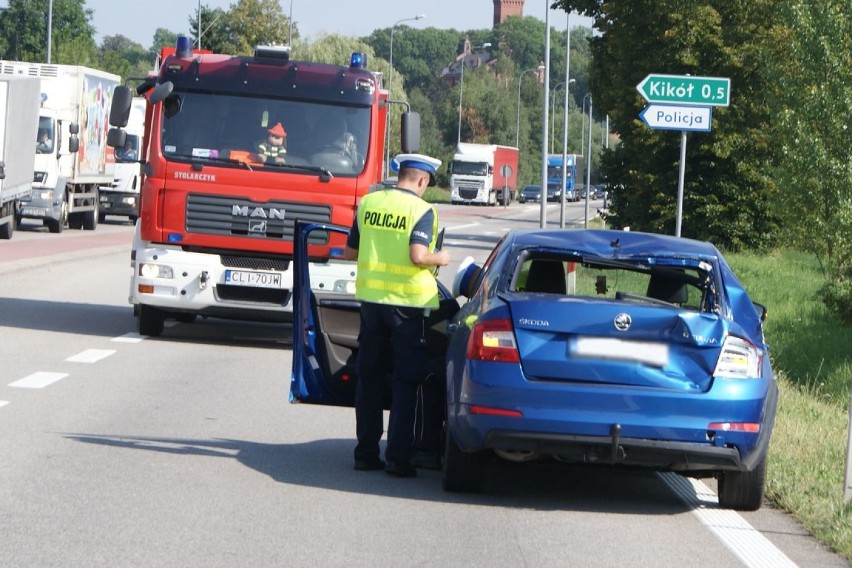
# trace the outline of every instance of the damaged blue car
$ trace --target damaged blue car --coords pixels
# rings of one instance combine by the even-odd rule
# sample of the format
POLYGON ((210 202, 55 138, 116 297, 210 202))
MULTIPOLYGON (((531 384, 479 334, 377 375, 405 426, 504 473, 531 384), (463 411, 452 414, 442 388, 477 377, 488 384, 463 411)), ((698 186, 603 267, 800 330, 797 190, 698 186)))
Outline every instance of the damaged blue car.
POLYGON ((671 471, 694 477, 717 477, 720 506, 740 510, 759 509, 763 497, 768 451, 778 397, 762 327, 766 308, 753 302, 719 251, 710 243, 646 233, 598 230, 511 231, 497 244, 482 268, 468 263, 457 275, 454 292, 469 299, 451 321, 447 360, 447 412, 442 485, 448 491, 477 491, 481 488, 486 455, 493 454, 515 462, 543 459, 671 471))

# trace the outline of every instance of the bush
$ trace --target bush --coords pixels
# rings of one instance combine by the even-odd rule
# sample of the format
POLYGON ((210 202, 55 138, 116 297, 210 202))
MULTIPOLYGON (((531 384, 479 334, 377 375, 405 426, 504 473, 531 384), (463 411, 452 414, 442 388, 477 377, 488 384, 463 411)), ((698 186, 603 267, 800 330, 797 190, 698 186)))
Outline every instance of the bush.
POLYGON ((844 250, 834 268, 830 273, 828 281, 819 289, 818 296, 830 311, 837 316, 843 325, 847 326, 852 325, 852 255, 849 250, 844 250))

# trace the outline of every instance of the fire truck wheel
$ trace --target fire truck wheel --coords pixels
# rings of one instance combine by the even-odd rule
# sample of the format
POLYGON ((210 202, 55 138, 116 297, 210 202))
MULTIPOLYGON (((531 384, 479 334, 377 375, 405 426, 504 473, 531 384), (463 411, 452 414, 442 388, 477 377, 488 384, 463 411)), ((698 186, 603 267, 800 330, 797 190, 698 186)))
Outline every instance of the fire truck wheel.
POLYGON ((152 337, 156 337, 161 335, 164 328, 164 316, 162 312, 155 307, 144 305, 139 305, 139 315, 138 322, 139 334, 152 337))

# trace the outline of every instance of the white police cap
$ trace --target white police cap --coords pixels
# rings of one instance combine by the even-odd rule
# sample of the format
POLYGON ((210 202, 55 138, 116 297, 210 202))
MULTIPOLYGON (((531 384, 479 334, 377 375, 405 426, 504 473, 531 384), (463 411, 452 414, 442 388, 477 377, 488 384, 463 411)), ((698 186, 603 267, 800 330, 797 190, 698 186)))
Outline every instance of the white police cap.
POLYGON ((391 168, 394 172, 398 172, 401 167, 419 169, 430 174, 430 185, 435 184, 435 177, 438 168, 442 165, 442 161, 432 157, 421 154, 410 153, 406 154, 399 154, 392 159, 391 168))

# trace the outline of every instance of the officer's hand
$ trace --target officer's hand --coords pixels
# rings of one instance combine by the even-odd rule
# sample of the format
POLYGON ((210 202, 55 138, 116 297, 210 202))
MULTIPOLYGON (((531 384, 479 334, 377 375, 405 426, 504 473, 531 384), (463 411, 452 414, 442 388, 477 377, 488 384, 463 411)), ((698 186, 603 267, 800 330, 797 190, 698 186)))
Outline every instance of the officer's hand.
POLYGON ((445 266, 449 264, 450 258, 449 252, 445 250, 442 250, 435 252, 438 267, 439 266, 445 266))

